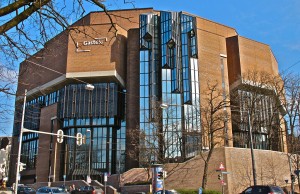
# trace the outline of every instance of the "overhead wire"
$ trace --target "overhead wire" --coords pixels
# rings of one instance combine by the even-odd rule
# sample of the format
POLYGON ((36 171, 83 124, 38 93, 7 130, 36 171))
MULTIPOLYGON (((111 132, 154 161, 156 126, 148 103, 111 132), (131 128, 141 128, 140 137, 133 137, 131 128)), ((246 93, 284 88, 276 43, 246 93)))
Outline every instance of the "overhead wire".
MULTIPOLYGON (((24 60, 27 61, 33 64, 46 69, 52 71, 61 75, 65 75, 65 74, 50 68, 37 63, 29 60, 28 59, 24 60)), ((84 81, 77 78, 72 77, 70 78, 80 82, 87 84, 89 84, 89 83, 84 81)))
MULTIPOLYGON (((46 69, 50 71, 54 72, 61 75, 66 75, 63 73, 58 71, 42 65, 38 63, 31 61, 27 59, 24 61, 27 61, 32 64, 46 69)), ((73 79, 82 83, 87 84, 91 84, 80 79, 73 77, 70 78, 73 79)), ((132 95, 126 92, 118 91, 117 92, 119 93, 135 97, 140 97, 136 95, 132 95)))
POLYGON ((293 67, 299 63, 300 63, 300 60, 298 60, 298 61, 288 67, 282 71, 282 74, 286 73, 285 72, 293 67))

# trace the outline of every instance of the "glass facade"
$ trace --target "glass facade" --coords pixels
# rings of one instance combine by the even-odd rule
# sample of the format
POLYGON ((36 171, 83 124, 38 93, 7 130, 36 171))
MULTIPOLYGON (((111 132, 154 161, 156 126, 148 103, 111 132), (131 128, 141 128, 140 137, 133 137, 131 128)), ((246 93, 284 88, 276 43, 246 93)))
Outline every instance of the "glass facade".
MULTIPOLYGON (((31 169, 35 169, 36 167, 36 162, 38 151, 38 145, 39 139, 38 141, 39 136, 38 133, 24 133, 23 136, 22 140, 21 155, 20 161, 26 164, 26 169, 30 170, 31 169)), ((44 107, 44 97, 38 97, 38 98, 28 101, 25 106, 26 106, 25 112, 24 123, 24 127, 28 129, 35 130, 39 130, 40 120, 40 116, 41 108, 44 107)), ((15 129, 20 129, 21 125, 20 126, 20 122, 17 122, 14 127, 14 134, 19 134, 19 131, 15 129)), ((20 118, 17 120, 20 121, 21 117, 21 115, 16 115, 16 118, 20 118)))
POLYGON ((22 143, 23 141, 21 152, 21 162, 26 164, 26 169, 30 170, 31 169, 35 169, 36 167, 36 160, 38 152, 38 134, 36 133, 30 133, 23 135, 22 143))
MULTIPOLYGON (((165 160, 172 161, 181 160, 195 155, 201 146, 200 125, 198 65, 197 58, 196 22, 194 17, 182 13, 162 11, 159 15, 151 14, 144 14, 140 16, 140 127, 141 133, 145 135, 141 141, 144 152, 151 152, 153 161, 165 160), (168 105, 163 109, 161 108, 163 104, 168 105)), ((148 155, 142 153, 139 155, 148 155)))
MULTIPOLYGON (((77 84, 67 85, 63 88, 47 95, 41 96, 26 103, 26 109, 24 127, 30 129, 39 131, 40 121, 40 114, 41 108, 58 103, 58 110, 57 114, 60 122, 60 127, 64 130, 64 134, 74 136, 78 133, 82 133, 85 138, 86 142, 80 146, 76 145, 76 139, 72 138, 65 138, 62 149, 59 154, 64 168, 62 172, 66 173, 68 179, 83 179, 88 174, 89 158, 90 160, 91 178, 101 177, 103 172, 114 173, 123 172, 125 169, 125 136, 126 132, 125 111, 125 101, 124 92, 118 84, 114 83, 95 83, 93 91, 86 90, 84 84, 77 84)), ((21 156, 21 162, 26 163, 28 169, 32 169, 36 168, 36 157, 38 153, 38 133, 24 133, 21 156)), ((51 154, 53 147, 53 137, 51 135, 49 149, 51 154)), ((54 124, 52 119, 50 133, 54 131, 54 124)), ((15 126, 15 134, 20 127, 18 122, 15 126)), ((51 160, 49 156, 49 166, 51 160)))
POLYGON ((270 95, 262 94, 255 92, 240 90, 237 91, 238 101, 237 99, 239 110, 233 112, 234 118, 233 128, 234 142, 234 147, 243 147, 245 148, 249 147, 249 128, 251 123, 252 130, 253 142, 253 147, 256 149, 274 150, 281 151, 280 145, 279 134, 275 134, 277 130, 273 129, 278 129, 280 124, 278 111, 276 107, 274 96, 270 95))
POLYGON ((119 85, 115 83, 100 83, 96 84, 93 84, 95 88, 92 92, 85 89, 85 85, 69 85, 64 87, 60 92, 61 93, 59 103, 59 115, 63 122, 63 128, 66 134, 73 136, 79 133, 86 137, 86 144, 79 146, 75 144, 75 139, 67 139, 65 145, 66 155, 65 166, 67 167, 66 172, 70 179, 81 179, 88 174, 87 170, 89 165, 88 161, 90 160, 90 170, 92 178, 97 178, 94 176, 100 176, 102 172, 116 173, 123 169, 125 161, 122 156, 125 151, 125 145, 126 123, 124 122, 125 108, 124 102, 125 100, 123 92, 119 85))

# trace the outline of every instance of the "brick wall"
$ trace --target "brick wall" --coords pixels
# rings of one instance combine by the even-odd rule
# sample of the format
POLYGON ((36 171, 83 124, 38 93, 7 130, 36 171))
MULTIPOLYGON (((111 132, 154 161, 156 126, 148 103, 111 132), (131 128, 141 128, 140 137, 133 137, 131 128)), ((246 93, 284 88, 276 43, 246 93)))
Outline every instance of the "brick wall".
MULTIPOLYGON (((218 180, 218 176, 219 172, 216 172, 221 162, 225 165, 225 170, 231 174, 223 175, 226 183, 225 188, 225 193, 231 194, 232 193, 238 193, 247 187, 253 184, 252 168, 251 164, 250 149, 238 148, 231 148, 227 147, 225 148, 217 148, 213 154, 208 171, 208 182, 207 189, 217 190, 221 191, 221 187, 220 180, 218 180)), ((284 180, 288 178, 290 183, 290 176, 288 159, 286 153, 264 150, 255 150, 255 154, 257 178, 257 184, 275 184, 281 186, 286 186, 285 181, 284 180)), ((200 156, 198 156, 184 163, 176 164, 170 164, 166 165, 166 169, 168 172, 168 176, 166 179, 166 189, 175 189, 184 188, 197 189, 201 187, 204 163, 200 156)))

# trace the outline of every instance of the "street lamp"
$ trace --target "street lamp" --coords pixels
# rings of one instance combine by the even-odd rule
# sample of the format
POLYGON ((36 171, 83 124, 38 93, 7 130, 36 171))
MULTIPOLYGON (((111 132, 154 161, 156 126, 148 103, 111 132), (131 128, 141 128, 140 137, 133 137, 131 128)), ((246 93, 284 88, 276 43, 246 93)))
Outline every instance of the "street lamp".
POLYGON ((92 140, 91 135, 91 130, 89 129, 87 129, 86 132, 89 132, 90 136, 89 134, 90 139, 89 144, 88 160, 88 171, 87 182, 90 183, 91 181, 90 174, 91 172, 90 173, 91 169, 91 165, 90 167, 91 160, 90 162, 91 158, 91 140, 92 142, 91 138, 92 140))
POLYGON ((90 84, 86 84, 85 87, 86 90, 90 91, 94 90, 94 85, 90 84))
MULTIPOLYGON (((90 136, 89 135, 90 139, 89 145, 88 160, 88 171, 87 182, 90 183, 91 183, 91 177, 90 179, 91 171, 91 144, 92 140, 91 129, 87 129, 86 132, 89 132, 90 136)), ((85 86, 85 90, 92 91, 94 90, 94 85, 87 83, 85 86)), ((92 115, 90 118, 90 127, 92 127, 92 115)), ((89 97, 91 97, 90 95, 89 97)))
POLYGON ((160 108, 165 109, 166 109, 170 106, 168 104, 162 103, 161 105, 160 103, 160 108))

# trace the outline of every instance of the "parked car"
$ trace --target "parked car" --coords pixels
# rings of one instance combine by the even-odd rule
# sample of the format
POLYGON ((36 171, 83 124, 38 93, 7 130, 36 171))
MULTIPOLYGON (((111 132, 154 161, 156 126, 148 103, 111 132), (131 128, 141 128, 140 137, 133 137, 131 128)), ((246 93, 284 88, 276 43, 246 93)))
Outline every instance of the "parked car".
POLYGON ((57 187, 42 187, 38 189, 36 193, 37 194, 67 194, 67 193, 63 188, 57 187))
POLYGON ((251 186, 246 189, 242 192, 239 194, 271 194, 269 193, 276 194, 285 194, 285 193, 282 189, 281 187, 277 186, 258 185, 254 186, 251 186))
POLYGON ((104 193, 102 189, 100 187, 94 186, 81 186, 80 188, 72 191, 71 194, 102 194, 104 193))
POLYGON ((32 188, 31 187, 22 185, 23 186, 18 186, 18 190, 17 193, 20 194, 36 194, 36 191, 32 188))

